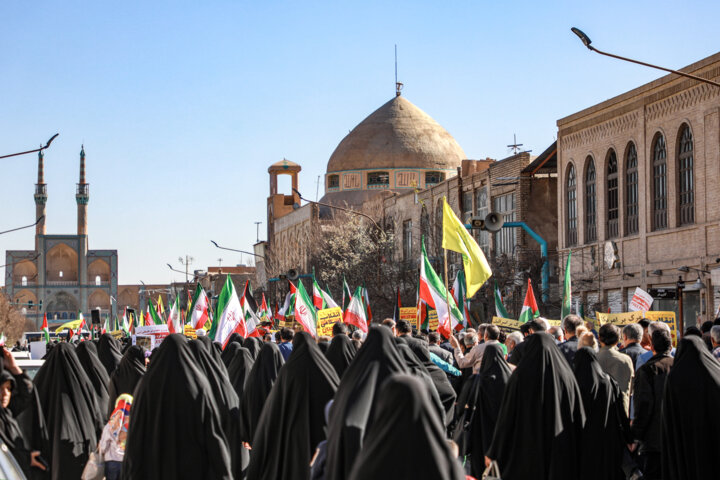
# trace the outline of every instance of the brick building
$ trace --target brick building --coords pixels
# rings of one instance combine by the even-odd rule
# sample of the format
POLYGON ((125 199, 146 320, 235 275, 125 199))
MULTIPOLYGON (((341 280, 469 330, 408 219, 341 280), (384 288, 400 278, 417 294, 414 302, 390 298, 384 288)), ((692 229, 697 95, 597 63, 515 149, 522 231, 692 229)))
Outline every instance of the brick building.
MULTIPOLYGON (((678 310, 677 280, 686 282, 682 292, 685 326, 712 317, 720 302, 718 285, 712 282, 710 271, 716 268, 720 251, 720 124, 720 88, 675 75, 669 75, 557 121, 559 178, 557 195, 562 199, 558 207, 561 266, 571 250, 574 292, 586 306, 587 311, 626 311, 635 288, 641 287, 655 296, 654 310, 678 310)), ((683 71, 716 80, 720 77, 720 53, 688 66, 683 71)))

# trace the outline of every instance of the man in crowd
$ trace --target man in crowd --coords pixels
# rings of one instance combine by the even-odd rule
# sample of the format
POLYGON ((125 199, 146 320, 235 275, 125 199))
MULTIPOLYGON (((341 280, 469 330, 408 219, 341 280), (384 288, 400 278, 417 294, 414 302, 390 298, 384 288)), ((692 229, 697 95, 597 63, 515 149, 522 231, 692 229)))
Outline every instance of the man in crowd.
POLYGON ((647 351, 640 345, 643 335, 643 328, 638 324, 629 324, 624 327, 622 331, 623 339, 623 348, 619 351, 629 356, 632 362, 633 369, 639 356, 647 351))
POLYGON ((569 314, 562 321, 562 327, 567 340, 558 346, 571 366, 573 365, 575 353, 577 352, 578 346, 578 339, 576 335, 576 329, 581 326, 583 326, 583 320, 577 315, 569 314))
POLYGON ((562 328, 558 326, 553 326, 548 329, 548 333, 554 338, 556 344, 558 344, 563 343, 564 339, 563 335, 562 328))
POLYGON ((716 359, 720 360, 720 325, 714 325, 710 331, 710 336, 713 348, 712 353, 716 359))
POLYGON ((523 342, 523 334, 517 331, 513 331, 508 335, 505 343, 508 350, 508 359, 512 353, 517 346, 518 345, 523 342))
MULTIPOLYGON (((670 330, 669 326, 665 323, 656 321, 649 323, 647 328, 647 332, 651 340, 652 335, 655 330, 661 329, 665 330, 670 335, 670 330)), ((636 373, 639 369, 639 368, 653 357, 654 353, 651 349, 639 355, 637 358, 635 366, 636 373)), ((675 348, 671 348, 670 356, 675 357, 675 348)))
POLYGON ((429 351, 437 356, 444 361, 453 366, 453 357, 451 353, 444 349, 439 346, 440 340, 440 334, 437 332, 430 332, 428 335, 429 351))
POLYGON ((408 339, 412 338, 412 327, 409 321, 400 319, 395 326, 397 338, 402 340, 403 342, 407 342, 408 339))
POLYGON ((618 328, 614 325, 610 324, 604 324, 599 331, 599 340, 601 348, 597 354, 597 360, 604 372, 606 373, 616 381, 623 395, 623 404, 627 415, 629 413, 630 389, 634 373, 633 365, 629 356, 619 352, 616 346, 619 340, 618 328))
POLYGON ((382 325, 388 328, 392 331, 394 337, 395 336, 397 335, 396 324, 396 323, 393 319, 389 318, 387 318, 382 321, 382 325))
POLYGON ((346 324, 342 322, 337 322, 333 325, 332 330, 332 336, 334 337, 340 335, 346 335, 347 337, 349 329, 346 324))
POLYGON ((286 362, 292 352, 293 348, 292 340, 293 340, 294 333, 292 329, 285 327, 281 329, 280 334, 281 343, 278 346, 283 357, 286 362))
POLYGON ((473 374, 477 374, 481 364, 484 351, 487 346, 491 344, 497 344, 500 332, 499 328, 495 325, 490 324, 485 326, 485 335, 484 342, 475 346, 466 354, 463 353, 457 340, 453 337, 451 337, 451 341, 455 349, 454 354, 458 367, 462 369, 465 368, 472 367, 473 371, 473 374))
MULTIPOLYGON (((661 479, 662 406, 664 387, 667 376, 673 364, 673 359, 670 354, 672 346, 670 331, 662 328, 651 328, 652 357, 637 370, 634 383, 634 392, 633 399, 635 418, 631 427, 634 438, 639 441, 639 455, 642 465, 641 469, 646 480, 661 479)), ((655 324, 661 322, 652 322, 651 327, 655 324)))

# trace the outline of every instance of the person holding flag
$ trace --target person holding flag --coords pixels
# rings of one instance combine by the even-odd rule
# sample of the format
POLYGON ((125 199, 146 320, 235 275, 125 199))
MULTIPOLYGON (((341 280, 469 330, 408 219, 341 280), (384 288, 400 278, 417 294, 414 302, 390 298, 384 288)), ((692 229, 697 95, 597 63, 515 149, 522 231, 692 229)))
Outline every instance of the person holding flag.
POLYGON ((507 311, 503 304, 502 295, 498 286, 497 281, 494 281, 494 295, 496 316, 502 318, 509 318, 507 311))
POLYGON ((355 326, 366 334, 368 331, 368 320, 366 310, 363 304, 364 295, 362 287, 358 286, 347 307, 344 312, 343 321, 346 324, 355 326))
POLYGON ((445 286, 430 264, 423 239, 422 246, 420 264, 420 276, 419 299, 428 305, 427 306, 436 310, 438 318, 438 332, 448 339, 452 337, 453 326, 463 322, 462 314, 456 305, 454 300, 449 294, 445 286))
POLYGON ((184 326, 182 320, 180 316, 179 303, 179 296, 176 296, 175 300, 172 305, 171 309, 169 313, 167 322, 168 328, 169 333, 175 333, 184 334, 184 326))
POLYGON ((42 330, 46 344, 47 343, 51 342, 50 341, 49 331, 47 319, 47 313, 44 313, 43 316, 42 330))

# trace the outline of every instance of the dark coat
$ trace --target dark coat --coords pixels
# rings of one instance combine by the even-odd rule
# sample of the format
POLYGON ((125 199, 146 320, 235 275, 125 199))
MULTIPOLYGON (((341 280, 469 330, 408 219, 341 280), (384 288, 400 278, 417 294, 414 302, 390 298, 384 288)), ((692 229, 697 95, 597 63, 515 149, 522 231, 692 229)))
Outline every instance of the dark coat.
POLYGON ((663 395, 666 380, 673 363, 673 358, 669 355, 655 355, 635 373, 633 401, 635 416, 631 429, 634 438, 640 441, 639 453, 659 453, 661 449, 661 426, 663 395))
POLYGON ((648 351, 642 347, 639 343, 635 342, 628 346, 618 351, 627 355, 631 358, 633 366, 635 366, 638 357, 644 353, 648 351))
POLYGON ((558 346, 568 362, 571 367, 574 363, 574 358, 578 348, 578 339, 576 335, 568 340, 558 345, 558 346))

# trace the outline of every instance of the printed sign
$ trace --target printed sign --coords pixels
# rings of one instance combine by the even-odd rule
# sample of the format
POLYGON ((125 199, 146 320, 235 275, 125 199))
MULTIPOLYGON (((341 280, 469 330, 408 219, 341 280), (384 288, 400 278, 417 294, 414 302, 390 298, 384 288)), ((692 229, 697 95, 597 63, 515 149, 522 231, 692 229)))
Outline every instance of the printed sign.
POLYGON ((417 307, 402 307, 399 309, 400 319, 402 320, 406 320, 410 322, 411 326, 415 326, 417 328, 417 307))
POLYGON ((342 321, 342 311, 340 307, 333 307, 335 308, 322 309, 317 312, 317 336, 332 336, 332 329, 336 322, 342 321))
POLYGON ((498 317, 494 316, 492 319, 492 323, 502 329, 507 330, 515 331, 519 330, 522 323, 517 320, 498 317))
POLYGON ((439 326, 437 311, 432 309, 428 309, 428 330, 431 331, 436 331, 438 328, 438 324, 439 326))
POLYGON ((652 305, 654 299, 649 293, 645 291, 638 287, 635 291, 630 303, 629 308, 630 311, 649 311, 652 305))
POLYGON ((191 339, 197 339, 197 337, 196 330, 190 325, 185 325, 184 328, 184 332, 183 332, 185 336, 191 339))
POLYGON ((673 346, 677 346, 677 331, 676 316, 675 312, 671 311, 649 311, 645 313, 645 319, 652 321, 660 321, 667 324, 670 327, 673 346))
POLYGON ((161 324, 159 325, 139 326, 135 328, 135 333, 137 336, 150 337, 152 341, 152 345, 151 348, 156 348, 169 333, 167 324, 161 324))
POLYGON ((608 323, 618 326, 622 326, 638 322, 639 321, 644 318, 643 311, 635 312, 616 313, 618 314, 596 312, 596 324, 598 327, 608 323))

